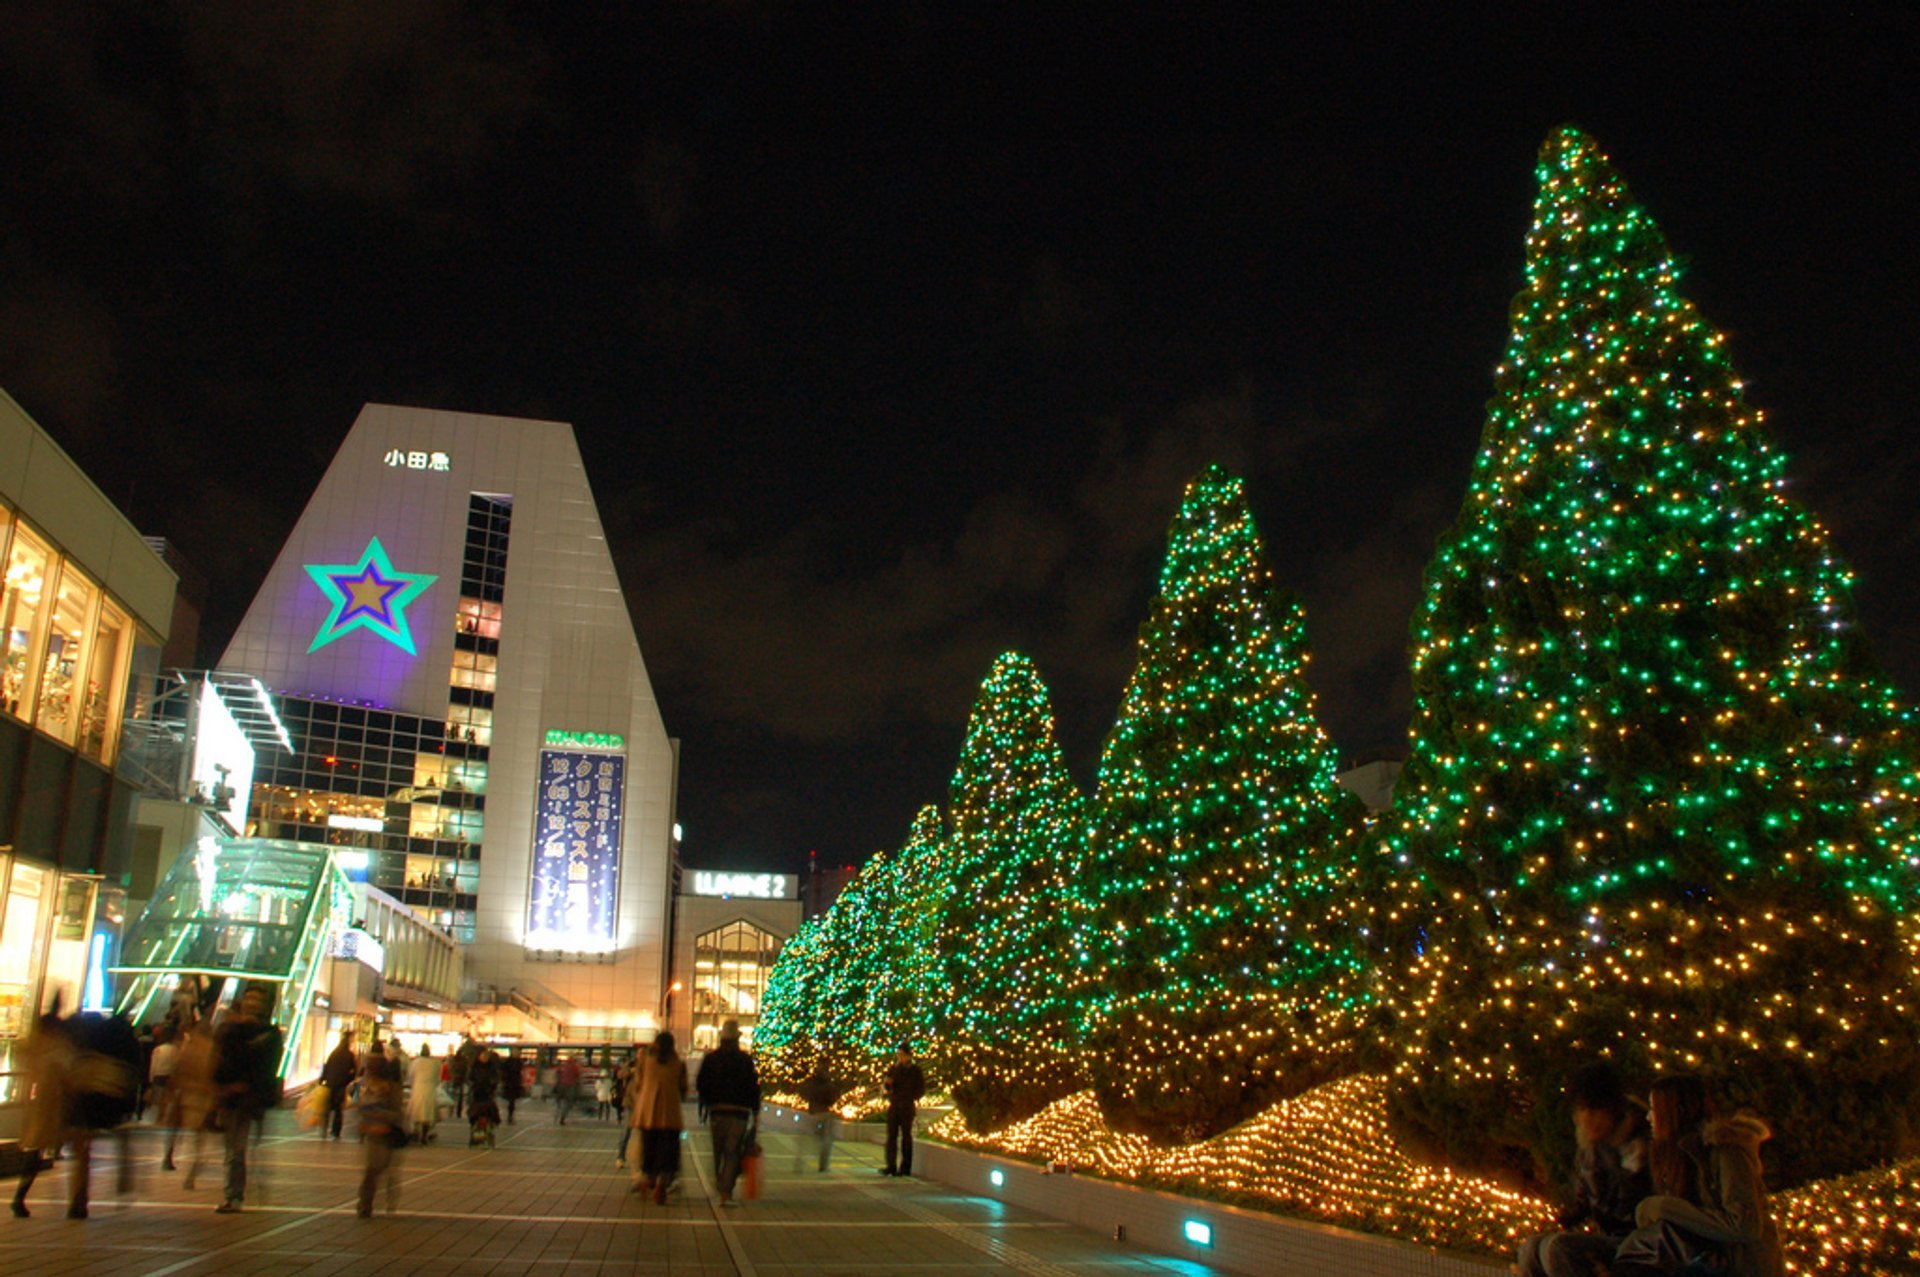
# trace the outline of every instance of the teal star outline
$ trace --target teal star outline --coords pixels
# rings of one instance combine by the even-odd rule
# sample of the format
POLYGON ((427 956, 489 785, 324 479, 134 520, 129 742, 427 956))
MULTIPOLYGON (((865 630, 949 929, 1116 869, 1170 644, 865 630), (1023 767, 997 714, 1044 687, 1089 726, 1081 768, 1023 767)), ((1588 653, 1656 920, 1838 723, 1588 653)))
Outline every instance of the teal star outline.
POLYGON ((437 575, 400 572, 394 568, 378 537, 373 535, 357 564, 303 564, 304 568, 331 603, 331 611, 308 649, 309 655, 358 628, 364 628, 400 648, 410 655, 418 655, 404 609, 437 580, 437 575), (335 578, 365 576, 370 566, 380 578, 404 584, 385 601, 385 609, 394 619, 390 626, 364 613, 357 614, 342 624, 340 619, 350 602, 335 578))

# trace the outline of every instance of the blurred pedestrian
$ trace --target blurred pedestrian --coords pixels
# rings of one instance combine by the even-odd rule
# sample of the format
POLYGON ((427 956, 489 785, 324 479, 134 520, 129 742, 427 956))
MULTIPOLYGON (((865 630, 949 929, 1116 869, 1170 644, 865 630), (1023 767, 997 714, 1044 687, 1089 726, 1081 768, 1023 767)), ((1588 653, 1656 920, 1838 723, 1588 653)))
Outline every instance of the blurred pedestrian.
POLYGON ((926 1086, 924 1072, 914 1060, 908 1046, 902 1042, 896 1050, 895 1061, 885 1077, 888 1103, 886 1123, 885 1166, 880 1173, 890 1176, 910 1176, 913 1156, 913 1130, 917 1103, 925 1094, 926 1086))
POLYGON ((683 1124, 683 1103, 689 1092, 686 1064, 677 1054, 673 1034, 663 1031, 658 1034, 633 1073, 634 1080, 629 1097, 630 1122, 638 1141, 638 1163, 632 1181, 633 1192, 648 1187, 655 1202, 663 1204, 675 1187, 680 1168, 680 1143, 683 1124))
POLYGON ((753 1139, 761 1106, 761 1092, 753 1060, 740 1046, 741 1030, 737 1020, 729 1019, 721 1027, 719 1045, 703 1059, 696 1083, 701 1112, 709 1124, 722 1207, 737 1206, 733 1192, 741 1167, 753 1139))
POLYGON ((257 984, 248 986, 215 1032, 214 1079, 224 1143, 225 1177, 223 1201, 216 1209, 221 1214, 241 1211, 247 1182, 247 1146, 254 1127, 281 1098, 282 1086, 279 1074, 283 1049, 282 1032, 266 1018, 272 1003, 264 987, 257 984))
POLYGON ((411 1122, 415 1138, 422 1144, 430 1142, 438 1118, 441 1063, 432 1056, 430 1044, 423 1042, 418 1055, 409 1063, 406 1076, 408 1080, 407 1118, 411 1122))
POLYGON ((148 1057, 146 1104, 155 1108, 155 1123, 165 1124, 169 1099, 171 1076, 176 1065, 179 1052, 176 1032, 170 1025, 162 1024, 153 1030, 151 1050, 148 1057))
POLYGON ((23 1219, 31 1214, 25 1202, 38 1173, 52 1165, 67 1137, 67 1082, 75 1053, 66 1022, 61 1013, 61 999, 57 991, 50 1007, 37 1018, 23 1046, 23 1061, 27 1092, 21 1143, 25 1161, 12 1203, 12 1214, 23 1219))
MULTIPOLYGON (((806 1130, 816 1144, 818 1170, 823 1173, 829 1170, 830 1157, 835 1138, 837 1117, 832 1108, 840 1093, 823 1062, 817 1064, 812 1074, 800 1087, 800 1095, 807 1106, 806 1130)), ((796 1138, 794 1164, 795 1171, 803 1169, 805 1142, 796 1138)))
POLYGON ((569 1057, 559 1061, 555 1070, 554 1091, 558 1113, 558 1125, 564 1125, 578 1098, 581 1078, 581 1067, 576 1059, 569 1057))
POLYGON ((495 1147, 495 1131, 500 1122, 500 1110, 496 1099, 501 1083, 499 1061, 490 1048, 482 1047, 468 1069, 466 1110, 470 1126, 469 1146, 483 1141, 488 1149, 495 1147))
POLYGON ((214 1060, 213 1036, 203 1022, 191 1022, 183 1029, 179 1055, 173 1075, 173 1086, 177 1099, 177 1121, 169 1132, 162 1165, 164 1170, 175 1170, 174 1156, 177 1136, 182 1129, 192 1132, 192 1154, 182 1187, 193 1189, 203 1160, 208 1129, 217 1111, 213 1082, 214 1060))
POLYGON ((399 1149, 406 1143, 406 1116, 403 1110, 398 1067, 381 1053, 373 1058, 361 1080, 357 1114, 364 1151, 363 1172, 358 1193, 357 1214, 362 1218, 371 1218, 375 1190, 382 1178, 386 1180, 386 1202, 389 1215, 397 1208, 398 1190, 396 1163, 399 1149))
POLYGON ((337 1045, 324 1061, 320 1081, 328 1090, 327 1103, 319 1129, 320 1136, 338 1140, 341 1136, 348 1093, 358 1074, 358 1064, 353 1047, 353 1030, 351 1026, 342 1028, 337 1045))
POLYGON ((524 1064, 515 1056, 509 1056, 505 1062, 502 1071, 500 1096, 506 1100, 506 1124, 515 1124, 515 1111, 519 1100, 526 1095, 526 1069, 533 1067, 529 1064, 524 1064))

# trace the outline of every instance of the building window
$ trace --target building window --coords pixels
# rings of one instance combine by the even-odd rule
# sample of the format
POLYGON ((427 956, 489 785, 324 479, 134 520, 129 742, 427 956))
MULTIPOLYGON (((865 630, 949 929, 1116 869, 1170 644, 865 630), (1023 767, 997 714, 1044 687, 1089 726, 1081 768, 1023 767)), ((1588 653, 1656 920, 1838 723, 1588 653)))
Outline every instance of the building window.
POLYGON ((92 581, 70 561, 62 566, 51 626, 46 639, 45 660, 40 683, 37 726, 68 745, 75 742, 77 719, 85 697, 86 655, 98 590, 92 581))
POLYGON ((80 720, 80 748, 83 753, 104 763, 111 764, 117 743, 132 646, 132 628, 126 615, 103 600, 87 664, 88 672, 80 720))
POLYGON ((710 1049, 717 1044, 720 1024, 729 1019, 738 1020, 748 1041, 763 999, 768 976, 781 946, 780 938, 741 919, 696 937, 694 954, 693 1007, 693 1041, 696 1048, 710 1049))
POLYGON ((21 524, 16 524, 8 558, 0 607, 0 644, 4 644, 4 653, 0 655, 0 701, 8 713, 25 719, 31 716, 38 648, 43 622, 52 561, 51 551, 21 524))
POLYGON ((497 662, 497 657, 492 654, 456 650, 453 655, 453 664, 450 681, 451 686, 486 691, 494 691, 497 662))
POLYGON ((463 597, 458 600, 456 623, 457 633, 474 635, 481 638, 496 640, 500 637, 501 605, 497 602, 489 602, 474 598, 463 597))

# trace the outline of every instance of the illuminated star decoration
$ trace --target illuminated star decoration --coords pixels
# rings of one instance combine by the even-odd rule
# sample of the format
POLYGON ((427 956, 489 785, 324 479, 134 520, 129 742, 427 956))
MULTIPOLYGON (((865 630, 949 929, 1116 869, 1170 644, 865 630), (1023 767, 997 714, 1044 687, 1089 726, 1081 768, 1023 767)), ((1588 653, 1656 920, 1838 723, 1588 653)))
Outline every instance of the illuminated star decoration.
POLYGON ((303 565, 333 607, 309 648, 311 653, 358 628, 363 628, 387 640, 411 655, 417 652, 404 609, 438 578, 433 575, 400 572, 394 569, 378 537, 372 537, 358 563, 339 565, 317 564, 303 565))

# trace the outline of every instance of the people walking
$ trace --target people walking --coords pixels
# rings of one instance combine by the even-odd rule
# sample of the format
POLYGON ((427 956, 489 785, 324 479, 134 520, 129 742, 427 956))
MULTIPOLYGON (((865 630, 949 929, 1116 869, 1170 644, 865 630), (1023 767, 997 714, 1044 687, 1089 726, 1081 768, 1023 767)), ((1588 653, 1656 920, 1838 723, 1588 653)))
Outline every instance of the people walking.
POLYGON ((412 1126, 414 1136, 421 1144, 430 1143, 438 1117, 441 1062, 432 1056, 430 1044, 422 1042, 419 1054, 407 1065, 408 1094, 406 1116, 412 1126))
POLYGON ((611 1069, 604 1069, 596 1075, 593 1085, 596 1120, 606 1120, 612 1107, 614 1079, 611 1069))
POLYGON ((319 1126, 319 1132, 322 1137, 337 1140, 341 1137, 348 1092, 358 1073, 358 1062, 353 1047, 353 1028, 347 1027, 342 1029, 337 1045, 324 1062, 321 1074, 321 1084, 328 1089, 327 1106, 319 1126))
POLYGON ((38 1174, 52 1165, 67 1136, 67 1081, 70 1075, 74 1051, 57 992, 50 1008, 37 1018, 24 1044, 23 1059, 27 1090, 21 1144, 25 1161, 12 1203, 13 1216, 24 1218, 31 1214, 25 1200, 38 1174))
POLYGON ((490 1149, 495 1148, 497 1127, 500 1121, 500 1112, 496 1098, 500 1088, 500 1065, 491 1048, 481 1047, 467 1070, 467 1082, 466 1110, 470 1128, 469 1146, 482 1142, 490 1149))
MULTIPOLYGON (((819 1063, 800 1088, 800 1095, 807 1106, 806 1130, 816 1144, 818 1170, 823 1173, 829 1170, 830 1159, 836 1133, 837 1116, 832 1109, 839 1092, 824 1063, 819 1063)), ((794 1164, 795 1171, 803 1170, 805 1142, 796 1138, 794 1164)))
POLYGON ((581 1069, 579 1062, 571 1057, 560 1059, 555 1070, 554 1091, 558 1113, 558 1125, 564 1125, 579 1096, 581 1069))
POLYGON ((680 1168, 680 1144, 683 1121, 683 1103, 690 1090, 685 1062, 677 1055, 673 1034, 661 1031, 632 1072, 633 1082, 625 1108, 638 1141, 638 1162, 632 1178, 633 1190, 650 1189, 654 1202, 663 1203, 674 1188, 680 1168))
POLYGON ((890 1176, 911 1176, 913 1154, 913 1131, 917 1102, 924 1096, 926 1088, 924 1072, 914 1060, 908 1046, 903 1043, 896 1050, 895 1061, 888 1071, 885 1084, 888 1103, 886 1121, 885 1166, 880 1173, 890 1176))
POLYGON ((526 1096, 526 1081, 525 1068, 530 1067, 514 1056, 510 1056, 505 1061, 502 1068, 500 1096, 506 1101, 506 1124, 515 1124, 515 1113, 518 1101, 526 1096))
POLYGON ((737 1020, 728 1019, 721 1027, 718 1046, 704 1057, 696 1083, 701 1114, 708 1122, 722 1207, 737 1206, 733 1191, 745 1156, 750 1146, 761 1105, 761 1091, 753 1060, 740 1046, 741 1031, 737 1020))
POLYGON ((386 1183, 386 1200, 389 1214, 396 1210, 398 1191, 396 1161, 399 1149, 406 1141, 406 1115, 403 1109, 398 1066, 379 1053, 373 1053, 361 1082, 357 1112, 364 1157, 357 1209, 360 1218, 371 1218, 376 1188, 383 1178, 386 1183))
POLYGON ((214 1064, 213 1036, 206 1023, 192 1022, 183 1027, 179 1056, 171 1079, 177 1102, 177 1121, 169 1131, 162 1162, 163 1170, 174 1171, 177 1136, 181 1129, 192 1135, 192 1150, 183 1188, 193 1189, 204 1158, 209 1126, 217 1111, 213 1080, 214 1064))
POLYGON ((225 1156, 225 1187, 218 1213, 235 1213, 242 1208, 247 1180, 247 1147, 254 1126, 281 1097, 280 1063, 284 1044, 281 1031, 265 1019, 271 1003, 264 988, 251 984, 217 1029, 214 1046, 214 1082, 220 1116, 225 1156))
POLYGON ((170 1025, 163 1024, 154 1029, 151 1050, 148 1057, 146 1104, 154 1107, 156 1123, 165 1124, 173 1070, 176 1066, 179 1052, 177 1034, 170 1025))

